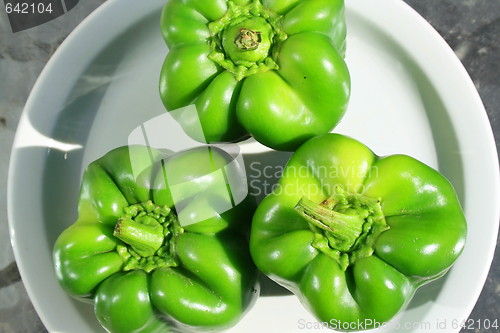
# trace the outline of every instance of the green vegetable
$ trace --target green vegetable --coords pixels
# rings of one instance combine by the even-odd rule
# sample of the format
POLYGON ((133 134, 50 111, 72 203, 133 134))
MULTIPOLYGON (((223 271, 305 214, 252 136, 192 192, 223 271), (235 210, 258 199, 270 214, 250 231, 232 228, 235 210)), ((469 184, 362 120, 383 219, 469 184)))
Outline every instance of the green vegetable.
POLYGON ((165 153, 143 146, 129 146, 115 149, 89 165, 84 173, 79 200, 77 221, 60 235, 54 247, 54 260, 57 277, 62 287, 71 295, 94 303, 96 316, 104 328, 111 332, 171 332, 171 325, 203 330, 226 328, 236 323, 257 297, 256 271, 249 253, 244 232, 253 210, 246 200, 235 202, 234 187, 228 188, 228 179, 239 179, 240 171, 231 163, 228 155, 213 147, 202 147, 173 154, 165 153))
POLYGON ((329 132, 340 120, 346 109, 350 93, 350 76, 344 60, 346 31, 343 0, 236 0, 232 1, 216 0, 169 0, 164 8, 161 21, 161 30, 169 49, 160 76, 160 93, 166 109, 172 113, 190 137, 203 142, 217 142, 238 141, 251 135, 259 142, 274 149, 293 150, 309 138, 329 132))
POLYGON ((297 295, 305 306, 322 322, 328 322, 332 328, 344 330, 358 330, 371 328, 388 321, 407 305, 418 287, 445 274, 460 254, 464 246, 466 234, 466 223, 459 201, 451 184, 439 172, 408 156, 398 155, 379 157, 358 141, 338 134, 326 134, 309 140, 294 153, 284 170, 278 186, 259 205, 253 219, 250 244, 251 254, 258 268, 265 274, 297 295))

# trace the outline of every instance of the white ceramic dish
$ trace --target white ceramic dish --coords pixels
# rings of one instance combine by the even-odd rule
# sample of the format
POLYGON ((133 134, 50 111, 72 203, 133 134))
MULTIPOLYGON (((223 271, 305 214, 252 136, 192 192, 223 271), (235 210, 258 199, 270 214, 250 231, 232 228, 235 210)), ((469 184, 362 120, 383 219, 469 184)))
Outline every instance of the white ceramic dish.
MULTIPOLYGON (((77 196, 81 174, 86 165, 110 149, 127 143, 128 135, 139 125, 164 112, 157 91, 158 73, 167 49, 162 40, 158 27, 159 11, 166 0, 109 0, 83 22, 66 40, 49 62, 34 87, 21 119, 12 152, 8 186, 10 232, 16 258, 25 286, 40 317, 50 332, 83 333, 103 331, 93 316, 92 306, 72 300, 58 286, 52 267, 51 251, 57 235, 75 220, 77 196)), ((499 217, 499 168, 494 141, 486 114, 476 90, 462 65, 439 35, 424 20, 400 0, 348 0, 347 15, 349 32, 347 61, 352 75, 352 98, 349 111, 336 131, 355 137, 381 155, 403 153, 411 155, 439 169, 456 187, 469 223, 469 232, 465 251, 446 277, 419 290, 407 309, 381 332, 459 332, 458 325, 467 318, 479 295, 488 272, 496 243, 499 217)), ((243 320, 230 332, 298 332, 322 330, 292 295, 284 295, 281 289, 265 282, 264 294, 243 320)), ((273 152, 255 143, 247 142, 240 145, 246 162, 269 163, 277 168, 285 162, 290 154, 273 152)), ((255 177, 250 167, 248 177, 255 177)), ((172 141, 184 142, 177 137, 172 141)))

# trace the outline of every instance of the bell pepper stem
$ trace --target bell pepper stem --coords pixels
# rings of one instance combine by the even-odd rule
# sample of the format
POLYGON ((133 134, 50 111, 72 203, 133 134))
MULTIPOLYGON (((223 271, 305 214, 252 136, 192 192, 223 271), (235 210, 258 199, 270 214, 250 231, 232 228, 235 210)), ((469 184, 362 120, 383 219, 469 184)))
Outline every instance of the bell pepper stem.
POLYGON ((160 223, 145 215, 142 219, 138 218, 134 219, 128 218, 123 218, 119 220, 114 229, 114 236, 132 247, 135 252, 144 257, 151 256, 162 246, 164 239, 164 230, 160 223))
POLYGON ((118 220, 114 230, 114 236, 125 244, 118 244, 116 250, 123 261, 123 271, 141 269, 148 273, 157 268, 162 267, 176 267, 180 264, 176 251, 176 238, 185 231, 180 225, 176 215, 168 206, 160 206, 150 201, 134 204, 124 208, 124 214, 118 220))
POLYGON ((340 251, 348 251, 354 244, 362 232, 362 227, 364 223, 364 219, 356 215, 349 215, 337 212, 303 197, 298 203, 295 208, 307 221, 316 227, 324 231, 329 235, 328 239, 331 246, 340 251))
POLYGON ((247 50, 249 51, 257 49, 261 41, 261 36, 260 32, 251 30, 249 29, 242 28, 236 38, 234 42, 237 47, 241 50, 247 50))
POLYGON ((349 265, 361 258, 369 256, 373 253, 376 241, 380 234, 389 229, 382 211, 380 199, 369 198, 358 194, 348 194, 340 185, 335 188, 333 195, 320 203, 316 203, 303 196, 294 209, 304 217, 315 237, 310 245, 339 263, 340 268, 345 271, 349 265))
POLYGON ((223 16, 215 21, 208 23, 208 28, 210 32, 210 51, 208 58, 234 75, 235 79, 239 81, 252 75, 278 69, 277 58, 277 45, 287 39, 287 35, 282 27, 283 17, 263 6, 260 0, 254 0, 249 3, 237 6, 233 1, 228 1, 228 10, 223 16))

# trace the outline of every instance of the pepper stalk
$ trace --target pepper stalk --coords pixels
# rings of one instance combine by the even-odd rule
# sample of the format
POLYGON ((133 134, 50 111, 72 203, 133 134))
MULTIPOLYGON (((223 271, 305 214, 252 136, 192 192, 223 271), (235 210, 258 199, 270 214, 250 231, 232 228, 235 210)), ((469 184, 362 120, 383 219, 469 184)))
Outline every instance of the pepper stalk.
POLYGON ((311 246, 337 261, 343 270, 360 258, 369 256, 373 253, 376 239, 385 231, 389 229, 381 208, 381 201, 360 195, 348 195, 341 186, 336 186, 333 195, 319 204, 303 197, 294 208, 308 221, 310 229, 316 234, 311 246))
POLYGON ((208 24, 211 37, 211 51, 208 58, 233 74, 238 81, 253 74, 264 72, 278 68, 275 51, 278 44, 288 38, 281 26, 282 16, 275 13, 262 5, 260 0, 255 0, 248 5, 237 5, 232 1, 228 2, 228 9, 223 17, 208 24))
POLYGON ((123 216, 119 218, 114 230, 113 235, 125 244, 117 246, 117 251, 124 261, 123 271, 139 269, 149 272, 158 267, 175 267, 179 265, 179 261, 175 249, 176 238, 183 233, 183 229, 180 224, 176 216, 169 207, 165 206, 161 207, 150 201, 132 205, 126 208, 123 216))

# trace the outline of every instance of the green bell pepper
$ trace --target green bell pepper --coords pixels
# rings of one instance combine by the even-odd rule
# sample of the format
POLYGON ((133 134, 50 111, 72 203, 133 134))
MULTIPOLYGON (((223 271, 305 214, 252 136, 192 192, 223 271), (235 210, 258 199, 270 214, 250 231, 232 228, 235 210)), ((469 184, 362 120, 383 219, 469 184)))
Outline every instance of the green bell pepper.
POLYGON ((248 230, 252 208, 248 200, 234 202, 227 179, 237 179, 239 170, 227 167, 231 157, 215 147, 202 147, 173 154, 142 146, 128 146, 115 149, 89 165, 84 174, 79 199, 77 221, 59 235, 54 247, 54 262, 57 277, 62 287, 71 295, 94 303, 96 316, 103 327, 110 332, 170 332, 173 325, 203 330, 229 327, 239 320, 258 295, 257 271, 251 259, 243 230, 248 230))
POLYGON ((445 274, 460 254, 464 246, 466 234, 466 222, 458 199, 450 182, 436 170, 406 155, 378 156, 357 140, 337 134, 327 134, 309 140, 294 153, 284 169, 280 181, 271 193, 260 203, 253 218, 250 243, 251 254, 258 268, 265 274, 297 295, 301 301, 320 321, 338 330, 359 330, 373 328, 388 321, 407 305, 418 287, 445 274))
POLYGON ((173 117, 180 122, 187 134, 197 140, 210 143, 238 141, 251 135, 259 142, 274 149, 293 150, 309 138, 331 131, 340 120, 346 109, 350 93, 350 76, 344 60, 346 30, 343 0, 232 0, 169 0, 164 8, 161 20, 161 30, 169 50, 161 71, 159 88, 162 100, 168 111, 182 110, 186 112, 172 112, 173 117))

